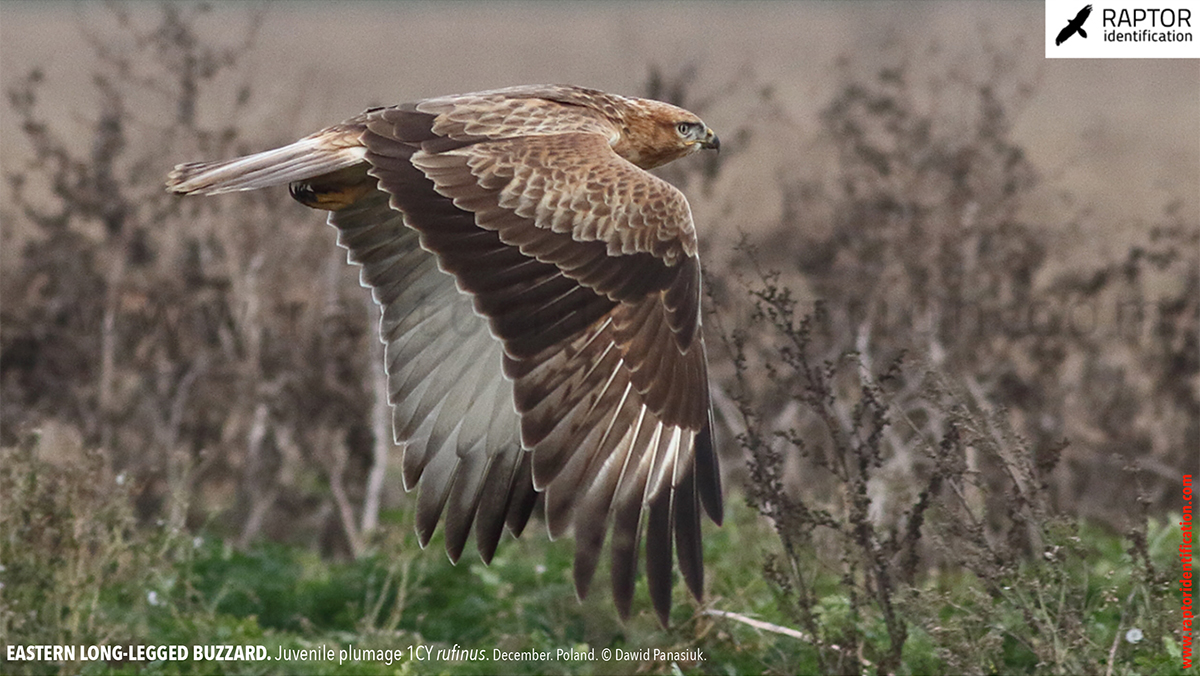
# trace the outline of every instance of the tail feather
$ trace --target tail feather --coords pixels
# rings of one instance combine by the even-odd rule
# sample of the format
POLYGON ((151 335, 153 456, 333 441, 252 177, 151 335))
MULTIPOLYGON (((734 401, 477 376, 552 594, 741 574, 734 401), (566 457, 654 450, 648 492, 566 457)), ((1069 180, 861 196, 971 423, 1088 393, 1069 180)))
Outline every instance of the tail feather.
POLYGON ((180 164, 169 173, 166 188, 172 192, 184 194, 215 194, 256 189, 285 184, 318 176, 363 162, 365 147, 358 145, 335 144, 321 133, 300 140, 287 146, 231 160, 180 164))

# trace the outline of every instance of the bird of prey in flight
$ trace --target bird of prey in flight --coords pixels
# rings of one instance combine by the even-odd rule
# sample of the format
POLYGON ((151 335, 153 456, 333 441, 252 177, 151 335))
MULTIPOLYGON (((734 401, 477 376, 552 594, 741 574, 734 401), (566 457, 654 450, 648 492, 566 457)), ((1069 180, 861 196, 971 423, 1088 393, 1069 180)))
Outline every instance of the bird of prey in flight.
POLYGON ((718 149, 718 138, 697 115, 665 103, 565 85, 537 85, 433 98, 397 106, 376 108, 280 148, 232 160, 183 164, 170 173, 167 189, 182 194, 212 194, 289 184, 292 196, 305 205, 330 212, 328 220, 382 311, 381 329, 395 441, 402 446, 405 489, 418 488, 416 527, 423 547, 444 515, 447 555, 456 562, 473 527, 482 560, 490 562, 504 527, 519 536, 540 497, 551 537, 575 532, 575 587, 581 599, 587 592, 609 529, 613 597, 623 619, 630 613, 643 539, 649 595, 662 624, 668 622, 675 557, 690 592, 700 600, 703 586, 700 509, 719 525, 723 511, 718 459, 714 451, 704 338, 701 331, 701 271, 691 210, 681 191, 646 171, 705 149, 718 149))
POLYGON ((1088 4, 1081 9, 1077 14, 1058 34, 1055 42, 1056 46, 1061 44, 1072 36, 1077 32, 1082 38, 1087 38, 1087 33, 1083 30, 1083 26, 1092 11, 1092 5, 1088 4))

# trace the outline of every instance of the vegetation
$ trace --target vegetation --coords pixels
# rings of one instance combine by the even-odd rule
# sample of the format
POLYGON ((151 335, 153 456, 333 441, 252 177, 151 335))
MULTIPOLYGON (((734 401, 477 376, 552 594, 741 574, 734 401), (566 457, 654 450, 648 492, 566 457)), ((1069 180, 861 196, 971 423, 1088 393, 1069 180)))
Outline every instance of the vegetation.
MULTIPOLYGON (((711 606, 801 628, 802 638, 766 631, 685 605, 675 609, 671 631, 662 631, 647 606, 622 627, 601 593, 580 604, 572 596, 570 543, 527 538, 505 544, 489 568, 474 560, 451 567, 440 554, 419 551, 407 512, 385 514, 386 533, 362 557, 331 561, 303 548, 263 542, 241 550, 225 540, 170 528, 166 523, 137 524, 133 481, 108 469, 105 457, 71 440, 32 437, 0 454, 0 489, 7 498, 0 529, 4 537, 0 641, 7 645, 263 645, 267 655, 311 648, 401 650, 403 657, 390 664, 376 660, 229 661, 5 663, 5 673, 168 673, 598 673, 672 672, 672 663, 640 659, 565 661, 556 650, 703 651, 704 662, 678 662, 685 673, 844 673, 877 670, 891 646, 887 616, 852 583, 808 549, 789 559, 755 511, 734 501, 727 527, 708 533, 706 544, 711 606), (495 661, 493 651, 550 651, 545 660, 495 661), (454 647, 485 650, 481 660, 449 660, 436 655, 454 647), (409 646, 431 649, 431 660, 413 661, 409 646)), ((908 632, 895 673, 1104 673, 1111 659, 1117 673, 1182 673, 1169 580, 1180 538, 1174 517, 1166 522, 1151 518, 1138 537, 1124 538, 1061 518, 1047 525, 1045 555, 1012 562, 994 574, 947 566, 895 591, 895 612, 908 632), (1143 638, 1133 644, 1122 637, 1136 627, 1143 638)))
MULTIPOLYGON (((39 94, 55 84, 34 70, 5 92, 28 147, 22 164, 5 164, 0 335, 0 645, 263 645, 267 655, 314 649, 382 651, 355 659, 19 661, 0 660, 6 673, 715 673, 1076 674, 1183 673, 1178 589, 1179 481, 1200 448, 1199 225, 1177 205, 1155 219, 1143 242, 1119 259, 1066 268, 1052 264, 1050 225, 1027 221, 1022 206, 1040 177, 1010 133, 1023 94, 997 54, 994 69, 961 78, 910 62, 865 78, 847 75, 822 117, 836 171, 820 184, 779 179, 786 206, 775 231, 751 234, 727 268, 709 271, 712 313, 706 318, 733 495, 725 527, 706 531, 707 603, 680 602, 663 631, 639 594, 633 620, 621 625, 601 588, 581 604, 571 591, 571 541, 509 540, 486 567, 469 553, 457 567, 417 545, 408 500, 384 492, 390 438, 371 308, 327 230, 311 227, 313 216, 277 192, 180 202, 161 190, 167 166, 178 158, 232 156, 310 131, 250 128, 248 111, 260 105, 241 68, 258 20, 239 33, 205 7, 166 4, 155 14, 111 6, 111 26, 90 28, 98 103, 83 144, 39 106, 39 94), (957 118, 929 103, 929 91, 976 104, 957 118), (495 652, 547 652, 544 658, 497 659, 495 652), (221 109, 219 125, 205 121, 205 109, 221 109), (574 660, 558 650, 602 656, 574 660)), ((714 94, 698 90, 693 73, 654 72, 646 92, 702 111, 714 94)), ((723 160, 670 168, 669 177, 701 200, 723 176, 723 160)), ((749 124, 724 136, 749 153, 763 132, 749 124)))

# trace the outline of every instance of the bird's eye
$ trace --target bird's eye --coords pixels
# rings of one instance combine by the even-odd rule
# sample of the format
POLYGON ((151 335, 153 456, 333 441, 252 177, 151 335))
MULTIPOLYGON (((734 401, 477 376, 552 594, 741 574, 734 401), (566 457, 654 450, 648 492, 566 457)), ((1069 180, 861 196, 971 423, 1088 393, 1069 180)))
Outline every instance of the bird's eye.
POLYGON ((680 122, 677 126, 677 131, 680 135, 685 136, 689 135, 693 127, 693 124, 688 122, 680 122))

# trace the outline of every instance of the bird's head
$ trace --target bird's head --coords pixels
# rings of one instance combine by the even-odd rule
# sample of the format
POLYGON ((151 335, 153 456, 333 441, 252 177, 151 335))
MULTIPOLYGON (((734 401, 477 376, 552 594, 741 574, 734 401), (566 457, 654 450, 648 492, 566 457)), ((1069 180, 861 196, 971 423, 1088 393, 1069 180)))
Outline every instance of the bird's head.
POLYGON ((617 153, 643 169, 651 169, 704 149, 718 150, 720 146, 719 138, 698 116, 684 109, 662 102, 644 99, 631 99, 630 109, 624 117, 623 134, 613 146, 617 153))

